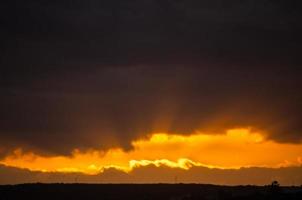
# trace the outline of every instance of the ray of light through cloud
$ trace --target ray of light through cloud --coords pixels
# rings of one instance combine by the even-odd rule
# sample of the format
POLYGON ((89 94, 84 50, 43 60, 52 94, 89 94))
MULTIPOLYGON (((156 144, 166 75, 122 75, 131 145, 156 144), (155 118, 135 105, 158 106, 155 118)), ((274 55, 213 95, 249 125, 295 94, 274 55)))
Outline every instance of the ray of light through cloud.
POLYGON ((273 168, 295 166, 301 166, 302 148, 302 144, 294 144, 280 143, 267 139, 264 134, 253 132, 248 128, 228 130, 225 134, 209 134, 196 131, 190 135, 180 135, 164 133, 156 133, 152 134, 147 138, 143 138, 132 142, 133 150, 126 151, 121 148, 114 148, 104 151, 93 149, 83 152, 76 149, 73 151, 71 156, 42 156, 33 152, 23 152, 22 149, 17 149, 9 155, 0 161, 0 163, 9 166, 28 169, 33 171, 52 172, 78 172, 88 174, 96 174, 101 173, 106 169, 112 168, 129 173, 135 168, 143 167, 151 165, 158 167, 163 166, 187 170, 194 166, 201 166, 210 168, 231 169, 238 169, 244 167, 266 167, 273 168))

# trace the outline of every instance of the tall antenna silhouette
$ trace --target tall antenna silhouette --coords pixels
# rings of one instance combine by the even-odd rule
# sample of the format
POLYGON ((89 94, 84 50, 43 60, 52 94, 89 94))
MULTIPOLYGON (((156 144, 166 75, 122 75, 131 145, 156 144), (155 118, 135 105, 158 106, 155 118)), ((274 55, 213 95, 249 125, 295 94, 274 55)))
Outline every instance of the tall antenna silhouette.
POLYGON ((174 183, 177 184, 178 182, 178 176, 175 176, 174 179, 174 183))
POLYGON ((80 175, 76 175, 75 178, 75 183, 78 183, 78 176, 80 175))

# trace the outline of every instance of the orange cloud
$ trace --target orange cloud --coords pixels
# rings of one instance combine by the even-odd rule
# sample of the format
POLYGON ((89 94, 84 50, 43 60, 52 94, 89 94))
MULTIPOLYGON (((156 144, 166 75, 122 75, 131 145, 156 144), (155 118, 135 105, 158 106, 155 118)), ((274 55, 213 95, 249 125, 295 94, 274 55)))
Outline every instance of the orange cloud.
POLYGON ((232 169, 255 166, 260 167, 270 167, 275 168, 285 166, 301 166, 302 144, 291 144, 279 143, 266 139, 263 134, 254 132, 247 128, 243 129, 234 129, 230 130, 225 134, 209 134, 198 132, 187 136, 163 133, 158 133, 152 134, 149 138, 137 140, 132 142, 134 148, 130 151, 125 151, 120 148, 111 149, 107 151, 101 151, 94 149, 82 152, 76 149, 72 152, 72 156, 62 156, 44 157, 33 152, 29 153, 25 153, 20 149, 15 150, 12 154, 1 160, 0 163, 9 166, 29 169, 33 171, 54 172, 81 172, 87 174, 95 174, 100 173, 106 169, 113 168, 126 172, 130 172, 135 168, 151 165, 158 167, 163 166, 187 170, 193 166, 203 166, 211 168, 232 169))

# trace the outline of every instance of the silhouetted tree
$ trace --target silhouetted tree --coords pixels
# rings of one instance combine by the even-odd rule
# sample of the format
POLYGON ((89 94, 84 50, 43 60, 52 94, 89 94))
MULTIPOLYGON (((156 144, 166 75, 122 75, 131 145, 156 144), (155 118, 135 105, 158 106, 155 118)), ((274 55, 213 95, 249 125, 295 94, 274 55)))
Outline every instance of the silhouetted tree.
POLYGON ((270 191, 273 196, 277 196, 280 192, 281 191, 280 184, 279 185, 278 181, 274 180, 274 182, 273 180, 270 186, 270 191))
POLYGON ((274 181, 271 183, 271 187, 275 188, 279 188, 280 187, 280 183, 279 185, 278 181, 274 180, 276 181, 274 181))

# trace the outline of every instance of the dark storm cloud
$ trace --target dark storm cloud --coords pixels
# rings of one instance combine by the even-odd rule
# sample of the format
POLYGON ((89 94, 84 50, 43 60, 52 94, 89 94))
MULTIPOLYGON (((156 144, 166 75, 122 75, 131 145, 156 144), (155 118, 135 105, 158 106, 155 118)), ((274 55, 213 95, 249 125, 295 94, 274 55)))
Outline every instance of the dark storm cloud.
POLYGON ((1 62, 0 84, 0 130, 1 152, 18 147, 49 153, 68 153, 75 148, 108 148, 112 146, 122 146, 130 149, 130 141, 154 131, 166 131, 180 133, 189 133, 197 129, 215 132, 234 127, 251 126, 268 132, 272 139, 282 142, 300 142, 302 137, 301 112, 301 49, 302 18, 298 1, 262 1, 258 4, 253 1, 174 1, 170 0, 104 1, 11 1, 1 2, 1 62))

